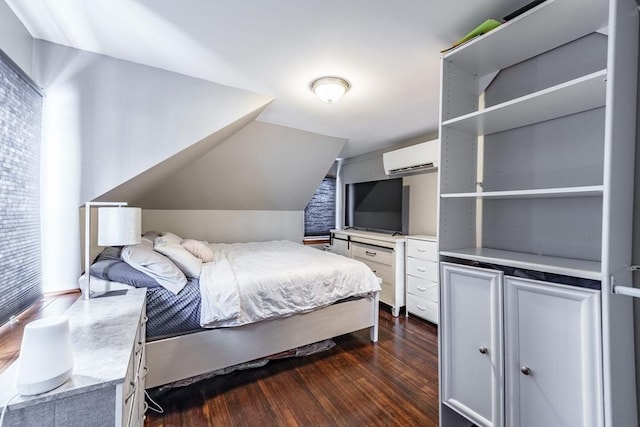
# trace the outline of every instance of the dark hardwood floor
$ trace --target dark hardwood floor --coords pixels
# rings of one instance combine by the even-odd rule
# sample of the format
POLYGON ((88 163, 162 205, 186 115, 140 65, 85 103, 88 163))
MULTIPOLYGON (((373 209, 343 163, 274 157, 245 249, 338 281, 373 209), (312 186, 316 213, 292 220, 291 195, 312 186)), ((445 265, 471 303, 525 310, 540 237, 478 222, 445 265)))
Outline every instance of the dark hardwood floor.
POLYGON ((165 410, 164 415, 148 411, 145 427, 176 426, 427 426, 438 426, 438 414, 437 327, 415 317, 392 317, 387 308, 381 308, 379 343, 371 344, 367 330, 334 338, 336 345, 333 349, 311 356, 273 361, 261 368, 239 371, 199 382, 190 386, 152 394, 165 410))

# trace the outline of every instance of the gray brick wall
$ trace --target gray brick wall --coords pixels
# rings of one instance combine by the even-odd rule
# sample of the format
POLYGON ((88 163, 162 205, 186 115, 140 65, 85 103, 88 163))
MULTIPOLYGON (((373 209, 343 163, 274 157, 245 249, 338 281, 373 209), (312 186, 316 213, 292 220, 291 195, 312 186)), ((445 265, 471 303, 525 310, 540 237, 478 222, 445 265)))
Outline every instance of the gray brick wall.
POLYGON ((42 296, 40 232, 40 149, 42 110, 42 97, 22 75, 15 69, 13 64, 2 54, 0 58, 0 253, 0 325, 6 322, 11 316, 24 310, 42 296))
POLYGON ((305 236, 328 236, 330 229, 335 228, 336 192, 336 179, 328 177, 324 178, 318 189, 305 209, 305 236))

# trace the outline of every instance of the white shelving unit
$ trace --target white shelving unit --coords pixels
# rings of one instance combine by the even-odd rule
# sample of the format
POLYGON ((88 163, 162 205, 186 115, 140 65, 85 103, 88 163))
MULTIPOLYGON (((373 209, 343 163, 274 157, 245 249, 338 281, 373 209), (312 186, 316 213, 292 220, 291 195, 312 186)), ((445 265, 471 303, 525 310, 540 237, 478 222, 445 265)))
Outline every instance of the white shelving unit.
MULTIPOLYGON (((602 333, 602 403, 603 425, 637 425, 634 364, 632 303, 628 297, 612 294, 612 276, 619 283, 631 284, 631 238, 635 137, 638 33, 638 9, 634 0, 549 0, 443 56, 442 63, 439 188, 440 192, 438 242, 441 261, 490 264, 527 270, 540 274, 568 276, 567 281, 587 279, 600 282, 600 326, 602 333)), ((445 404, 441 404, 441 426, 455 426, 466 416, 445 404)), ((446 318, 447 306, 441 305, 440 318, 446 318)), ((441 324, 441 334, 447 335, 447 324, 441 324)))

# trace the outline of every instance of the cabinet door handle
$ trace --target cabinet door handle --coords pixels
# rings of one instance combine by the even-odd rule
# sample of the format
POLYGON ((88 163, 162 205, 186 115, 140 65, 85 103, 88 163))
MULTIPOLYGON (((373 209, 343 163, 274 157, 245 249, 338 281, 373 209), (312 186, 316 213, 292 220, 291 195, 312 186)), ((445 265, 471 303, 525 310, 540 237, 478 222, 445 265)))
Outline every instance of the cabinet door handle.
POLYGON ((365 254, 368 256, 374 257, 376 256, 376 252, 366 251, 365 250, 365 254))
POLYGON ((532 374, 532 372, 530 368, 526 366, 522 366, 520 369, 521 373, 527 376, 528 376, 532 374))
POLYGON ((417 267, 417 270, 421 272, 426 272, 427 270, 427 269, 419 267, 417 267))
POLYGON ((420 252, 427 252, 427 250, 422 248, 417 248, 417 251, 420 252))
POLYGON ((416 306, 419 310, 424 311, 426 311, 426 307, 422 306, 418 304, 416 304, 416 306))
POLYGON ((482 346, 480 347, 479 347, 478 351, 482 354, 487 354, 488 352, 488 351, 487 347, 483 346, 482 346))
POLYGON ((423 292, 427 290, 427 288, 419 286, 416 287, 419 291, 423 292))

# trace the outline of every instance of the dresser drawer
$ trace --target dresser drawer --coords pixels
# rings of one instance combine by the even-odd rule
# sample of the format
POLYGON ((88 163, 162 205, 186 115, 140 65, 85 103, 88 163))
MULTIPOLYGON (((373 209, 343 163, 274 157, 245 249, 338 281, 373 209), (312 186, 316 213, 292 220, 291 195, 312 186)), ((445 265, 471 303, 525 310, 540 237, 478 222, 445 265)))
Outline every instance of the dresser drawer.
POLYGON ((410 313, 420 317, 437 324, 439 317, 439 303, 431 301, 418 297, 414 295, 408 294, 406 303, 407 311, 410 313))
POLYGON ((416 240, 412 239, 407 239, 407 256, 426 260, 437 261, 437 242, 433 241, 416 240))
POLYGON ((411 276, 407 276, 407 291, 408 293, 430 301, 437 302, 439 301, 439 288, 438 283, 432 281, 411 276))
POLYGON ((355 257, 353 258, 364 263, 373 271, 376 276, 381 278, 385 282, 391 283, 391 284, 395 283, 394 271, 392 266, 368 259, 360 257, 355 257))
POLYGON ((432 281, 437 282, 438 278, 438 266, 437 262, 420 259, 408 257, 406 262, 407 262, 406 269, 407 267, 407 275, 413 276, 425 279, 432 281))
POLYGON ((369 245, 360 244, 356 243, 352 243, 351 247, 351 251, 352 257, 357 258, 373 261, 391 266, 393 265, 395 256, 392 249, 381 248, 369 245))

